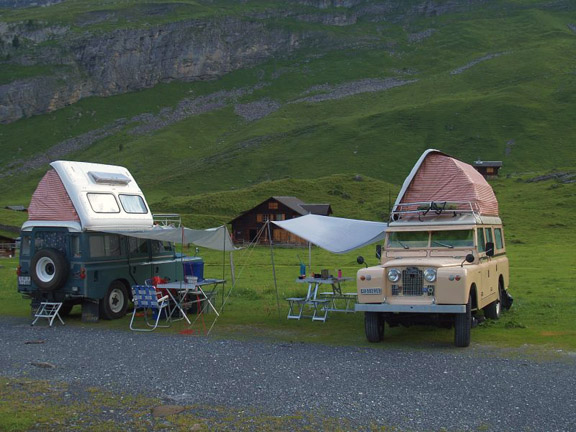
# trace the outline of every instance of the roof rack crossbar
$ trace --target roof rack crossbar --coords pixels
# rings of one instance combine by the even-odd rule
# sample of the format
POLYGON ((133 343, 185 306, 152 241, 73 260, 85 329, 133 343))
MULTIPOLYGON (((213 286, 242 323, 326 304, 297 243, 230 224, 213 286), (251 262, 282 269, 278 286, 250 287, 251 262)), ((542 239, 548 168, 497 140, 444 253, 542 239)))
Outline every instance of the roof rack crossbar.
POLYGON ((478 217, 480 214, 479 208, 477 202, 467 201, 427 201, 425 202, 420 202, 400 203, 395 205, 390 215, 391 222, 400 219, 402 215, 418 215, 419 220, 423 217, 437 217, 441 215, 450 216, 456 214, 471 214, 478 217))

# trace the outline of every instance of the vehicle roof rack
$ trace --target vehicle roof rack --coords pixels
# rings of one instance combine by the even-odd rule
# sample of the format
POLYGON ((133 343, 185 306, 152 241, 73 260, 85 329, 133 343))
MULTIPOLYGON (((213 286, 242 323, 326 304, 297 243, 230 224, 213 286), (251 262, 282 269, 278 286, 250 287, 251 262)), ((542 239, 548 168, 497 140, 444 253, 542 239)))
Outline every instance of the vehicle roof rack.
POLYGON ((426 202, 422 202, 400 203, 394 206, 390 216, 390 221, 394 222, 402 220, 408 220, 413 221, 416 219, 422 221, 433 218, 442 218, 442 219, 464 215, 471 215, 476 218, 480 218, 480 212, 477 203, 469 201, 430 201, 426 202))
POLYGON ((153 214, 154 225, 158 225, 164 227, 173 227, 178 228, 182 226, 181 217, 179 214, 153 214))

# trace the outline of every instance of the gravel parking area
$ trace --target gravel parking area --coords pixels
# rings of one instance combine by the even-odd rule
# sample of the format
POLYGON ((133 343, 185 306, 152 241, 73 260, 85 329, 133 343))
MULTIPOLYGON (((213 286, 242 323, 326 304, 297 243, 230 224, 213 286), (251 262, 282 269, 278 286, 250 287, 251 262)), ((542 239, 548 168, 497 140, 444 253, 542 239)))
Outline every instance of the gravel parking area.
POLYGON ((532 358, 521 353, 476 346, 466 349, 433 346, 428 349, 383 349, 327 346, 310 344, 223 340, 192 336, 107 330, 96 324, 90 326, 30 325, 26 319, 0 318, 0 360, 2 376, 52 380, 156 397, 180 404, 201 403, 237 408, 256 409, 271 415, 283 416, 301 412, 346 419, 360 430, 368 424, 383 425, 409 431, 573 431, 576 423, 576 357, 568 353, 551 356, 545 360, 532 358))

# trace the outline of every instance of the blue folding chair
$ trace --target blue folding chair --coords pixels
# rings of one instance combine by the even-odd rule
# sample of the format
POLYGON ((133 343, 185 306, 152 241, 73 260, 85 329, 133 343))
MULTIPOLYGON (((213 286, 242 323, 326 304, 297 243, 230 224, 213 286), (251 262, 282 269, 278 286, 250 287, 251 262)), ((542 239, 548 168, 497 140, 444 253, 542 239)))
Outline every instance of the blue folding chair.
POLYGON ((154 286, 144 285, 134 285, 132 288, 134 308, 130 324, 130 329, 134 331, 152 331, 158 327, 170 327, 170 315, 169 311, 164 311, 165 308, 169 307, 169 296, 167 295, 160 297, 154 286), (143 310, 146 325, 151 328, 134 328, 134 320, 138 310, 143 310), (154 324, 150 324, 148 318, 148 313, 151 310, 155 316, 155 320, 154 324), (159 325, 159 320, 163 315, 167 318, 168 325, 159 325))

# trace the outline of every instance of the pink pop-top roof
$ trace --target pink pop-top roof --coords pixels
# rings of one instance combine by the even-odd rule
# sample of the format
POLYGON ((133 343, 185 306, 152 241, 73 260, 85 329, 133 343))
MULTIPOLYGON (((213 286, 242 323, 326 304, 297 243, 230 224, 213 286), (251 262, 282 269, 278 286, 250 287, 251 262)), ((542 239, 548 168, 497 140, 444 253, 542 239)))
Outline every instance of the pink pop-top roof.
POLYGON ((407 203, 425 202, 468 201, 472 203, 482 216, 498 216, 498 203, 492 188, 478 171, 470 165, 436 150, 427 150, 421 157, 404 183, 403 187, 397 199, 395 207, 407 203))
POLYGON ((47 172, 39 183, 32 197, 28 210, 29 216, 29 220, 42 221, 71 221, 80 222, 79 216, 59 176, 54 169, 52 169, 47 172))

